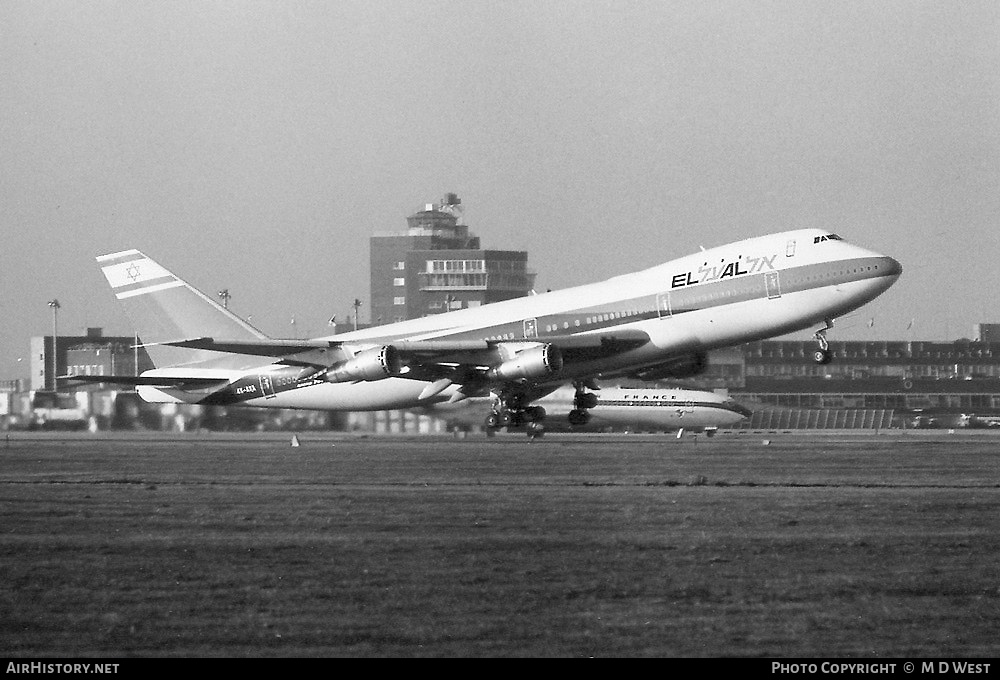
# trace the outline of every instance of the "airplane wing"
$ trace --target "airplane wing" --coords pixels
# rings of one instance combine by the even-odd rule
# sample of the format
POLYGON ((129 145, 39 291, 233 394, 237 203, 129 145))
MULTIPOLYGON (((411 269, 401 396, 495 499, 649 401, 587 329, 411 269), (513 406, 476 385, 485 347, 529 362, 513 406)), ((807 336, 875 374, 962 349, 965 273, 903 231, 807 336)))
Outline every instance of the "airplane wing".
MULTIPOLYGON (((457 382, 483 376, 497 361, 497 349, 505 345, 551 345, 558 348, 564 361, 587 361, 635 349, 649 342, 649 336, 644 332, 625 329, 598 333, 555 336, 512 340, 452 339, 401 340, 386 342, 383 347, 390 348, 405 367, 401 377, 425 380, 449 378, 457 382)), ((379 346, 385 339, 348 340, 290 340, 272 339, 250 340, 230 340, 200 337, 157 343, 164 345, 229 353, 271 357, 281 364, 326 369, 351 358, 354 354, 347 349, 379 346)))
POLYGON ((219 352, 272 357, 282 357, 310 351, 328 349, 340 347, 342 343, 319 340, 283 340, 277 339, 255 340, 217 340, 211 337, 201 337, 188 339, 151 343, 157 345, 164 345, 194 349, 205 349, 219 352))
MULTIPOLYGON (((503 342, 525 343, 544 342, 557 345, 564 350, 605 348, 632 349, 648 342, 650 337, 643 331, 619 330, 601 333, 529 338, 508 341, 435 339, 429 340, 402 340, 390 343, 400 351, 409 354, 431 355, 445 353, 484 351, 503 342)), ((277 339, 255 340, 219 340, 209 337, 202 337, 162 342, 156 344, 233 353, 277 357, 281 357, 319 349, 341 348, 345 345, 367 345, 380 344, 378 339, 344 341, 322 340, 291 340, 277 339)))

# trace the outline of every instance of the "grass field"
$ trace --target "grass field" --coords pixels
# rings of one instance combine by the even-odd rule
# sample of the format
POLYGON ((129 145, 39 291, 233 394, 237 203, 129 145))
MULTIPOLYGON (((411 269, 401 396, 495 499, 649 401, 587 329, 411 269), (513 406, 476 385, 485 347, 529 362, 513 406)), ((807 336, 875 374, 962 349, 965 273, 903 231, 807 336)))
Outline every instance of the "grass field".
POLYGON ((0 444, 0 650, 13 657, 146 656, 560 656, 993 657, 1000 651, 1000 437, 728 435, 692 441, 644 436, 465 439, 309 438, 293 448, 287 438, 13 438, 0 444))

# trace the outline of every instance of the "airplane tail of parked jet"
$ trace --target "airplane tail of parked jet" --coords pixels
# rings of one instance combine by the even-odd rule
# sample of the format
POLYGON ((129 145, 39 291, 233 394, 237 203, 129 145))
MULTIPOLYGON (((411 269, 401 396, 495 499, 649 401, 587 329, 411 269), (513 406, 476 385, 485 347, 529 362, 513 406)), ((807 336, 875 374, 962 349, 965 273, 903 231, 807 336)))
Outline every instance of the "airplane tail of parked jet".
POLYGON ((99 257, 98 262, 113 292, 123 308, 152 362, 157 368, 196 364, 219 358, 219 354, 205 350, 195 350, 164 344, 206 337, 222 338, 229 340, 262 341, 268 337, 234 314, 173 274, 138 250, 129 250, 99 257))

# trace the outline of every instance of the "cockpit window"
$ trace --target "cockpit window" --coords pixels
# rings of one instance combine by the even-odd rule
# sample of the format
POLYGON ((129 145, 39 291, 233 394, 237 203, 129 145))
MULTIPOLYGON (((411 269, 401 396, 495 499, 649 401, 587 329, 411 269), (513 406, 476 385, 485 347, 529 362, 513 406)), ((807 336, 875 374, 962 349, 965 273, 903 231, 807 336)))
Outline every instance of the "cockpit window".
POLYGON ((814 244, 820 243, 820 242, 832 240, 843 240, 839 235, 832 233, 826 235, 814 237, 814 244))

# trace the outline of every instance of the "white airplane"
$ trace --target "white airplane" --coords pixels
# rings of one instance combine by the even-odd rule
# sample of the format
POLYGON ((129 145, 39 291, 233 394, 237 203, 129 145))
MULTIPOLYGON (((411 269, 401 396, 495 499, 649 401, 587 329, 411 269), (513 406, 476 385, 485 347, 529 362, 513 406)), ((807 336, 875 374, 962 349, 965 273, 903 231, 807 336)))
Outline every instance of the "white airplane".
MULTIPOLYGON (((547 423, 565 421, 565 431, 598 430, 610 427, 676 432, 679 439, 686 432, 702 433, 712 437, 719 428, 731 427, 753 414, 748 408, 715 392, 688 389, 679 387, 657 388, 602 387, 598 392, 584 392, 582 396, 573 386, 563 386, 552 393, 536 400, 535 405, 544 409, 547 423), (580 408, 580 401, 586 402, 589 419, 584 423, 576 425, 569 422, 571 413, 580 408)), ((477 397, 453 404, 447 402, 420 409, 416 412, 441 418, 452 424, 465 427, 481 423, 484 415, 490 408, 490 399, 477 397)))
POLYGON ((353 411, 404 409, 492 394, 494 402, 487 426, 538 423, 543 413, 530 402, 572 382, 582 397, 570 416, 578 424, 588 419, 584 387, 596 380, 620 376, 649 380, 691 377, 706 368, 708 350, 780 335, 820 325, 814 359, 825 364, 831 359, 825 334, 835 318, 859 308, 888 289, 902 273, 895 259, 849 243, 825 229, 805 229, 752 238, 698 252, 651 268, 596 283, 311 340, 271 339, 137 250, 128 250, 96 258, 117 299, 122 303, 155 367, 139 376, 76 376, 77 380, 133 385, 145 401, 353 411))

